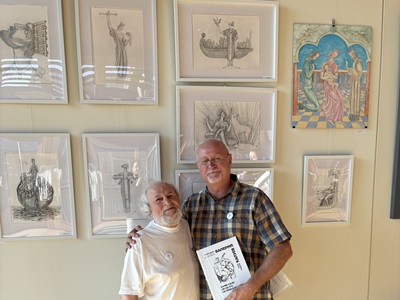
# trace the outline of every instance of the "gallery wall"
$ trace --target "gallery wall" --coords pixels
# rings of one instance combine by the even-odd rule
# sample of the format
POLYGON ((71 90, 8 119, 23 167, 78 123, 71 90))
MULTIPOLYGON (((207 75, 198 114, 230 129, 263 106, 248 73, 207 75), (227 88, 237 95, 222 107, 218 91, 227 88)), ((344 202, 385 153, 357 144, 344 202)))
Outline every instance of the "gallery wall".
MULTIPOLYGON (((277 91, 276 153, 275 163, 244 164, 239 167, 265 167, 274 169, 273 201, 293 236, 292 243, 294 255, 283 269, 292 280, 295 286, 279 298, 283 300, 296 299, 328 300, 383 299, 395 300, 399 298, 400 260, 400 222, 389 218, 394 146, 398 99, 400 32, 400 4, 398 0, 323 0, 281 0, 279 4, 278 79, 277 83, 226 83, 233 86, 274 87, 277 91), (295 129, 291 128, 292 55, 293 23, 330 24, 333 18, 337 24, 372 26, 372 68, 370 92, 370 109, 368 128, 363 130, 345 129, 295 129), (318 224, 314 226, 301 226, 304 155, 320 155, 351 154, 355 157, 350 224, 318 224)), ((78 81, 79 75, 74 7, 73 1, 62 0, 68 92, 68 105, 38 104, 0 104, 0 131, 15 133, 68 132, 71 136, 71 149, 77 234, 77 239, 68 239, 0 241, 0 299, 35 299, 48 300, 56 298, 61 300, 82 299, 116 300, 124 254, 124 238, 90 238, 89 210, 84 177, 82 133, 116 133, 139 132, 160 134, 161 165, 161 178, 174 183, 176 169, 195 169, 195 164, 177 164, 176 101, 176 86, 182 84, 175 81, 174 14, 173 0, 157 0, 158 66, 158 78, 159 102, 157 106, 94 104, 81 103, 78 81)), ((218 83, 204 83, 214 86, 218 83)))

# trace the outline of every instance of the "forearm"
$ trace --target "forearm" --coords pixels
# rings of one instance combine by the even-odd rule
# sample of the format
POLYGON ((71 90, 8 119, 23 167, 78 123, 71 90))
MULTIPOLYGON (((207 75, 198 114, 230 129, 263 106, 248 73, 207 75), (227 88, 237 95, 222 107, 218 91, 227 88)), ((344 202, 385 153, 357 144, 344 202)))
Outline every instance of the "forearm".
POLYGON ((288 240, 274 247, 269 253, 263 262, 261 266, 251 277, 247 282, 249 286, 254 292, 258 291, 263 284, 264 284, 277 274, 284 266, 293 254, 291 246, 289 240, 288 240))
POLYGON ((139 299, 137 295, 120 295, 120 299, 123 300, 137 300, 139 299))

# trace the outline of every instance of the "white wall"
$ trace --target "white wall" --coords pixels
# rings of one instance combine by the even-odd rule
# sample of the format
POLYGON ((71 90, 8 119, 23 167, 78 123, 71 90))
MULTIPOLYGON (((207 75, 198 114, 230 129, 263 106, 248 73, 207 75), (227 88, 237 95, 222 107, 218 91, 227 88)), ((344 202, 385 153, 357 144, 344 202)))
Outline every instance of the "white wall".
MULTIPOLYGON (((296 285, 278 299, 329 300, 333 299, 348 300, 364 299, 375 300, 398 300, 400 296, 400 233, 400 221, 389 219, 393 157, 397 111, 399 76, 400 0, 281 0, 280 5, 279 42, 279 80, 277 84, 251 84, 259 86, 275 86, 279 89, 277 127, 276 162, 266 166, 275 168, 274 202, 293 235, 294 256, 284 269, 296 285), (291 105, 291 56, 293 23, 329 24, 334 17, 338 24, 370 25, 373 29, 372 79, 370 93, 369 128, 361 133, 354 130, 306 130, 292 129, 290 125, 291 105), (351 224, 346 226, 330 225, 301 228, 301 209, 303 158, 304 154, 337 154, 354 153, 355 162, 351 218, 351 224)), ((0 132, 71 132, 78 239, 72 240, 22 241, 0 241, 0 300, 41 299, 75 300, 86 299, 107 300, 118 299, 117 294, 124 252, 124 239, 89 239, 88 212, 85 196, 81 136, 82 132, 159 132, 161 137, 162 178, 173 183, 175 169, 187 168, 176 164, 175 95, 173 0, 157 0, 159 58, 159 105, 155 107, 118 105, 92 105, 79 103, 78 80, 73 0, 63 0, 64 27, 68 80, 69 105, 52 105, 0 104, 0 132)))

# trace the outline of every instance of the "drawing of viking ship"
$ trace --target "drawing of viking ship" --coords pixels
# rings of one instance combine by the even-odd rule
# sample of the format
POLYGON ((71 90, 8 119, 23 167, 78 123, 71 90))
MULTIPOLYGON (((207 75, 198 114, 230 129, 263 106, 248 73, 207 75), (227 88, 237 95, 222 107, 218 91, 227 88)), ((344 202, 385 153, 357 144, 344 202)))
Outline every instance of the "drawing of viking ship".
MULTIPOLYGON (((206 39, 206 34, 202 33, 199 43, 200 48, 204 55, 210 58, 224 58, 229 60, 229 56, 228 52, 229 52, 228 46, 226 42, 227 39, 221 37, 218 43, 210 39, 206 39)), ((246 39, 246 41, 242 42, 238 42, 234 52, 232 56, 232 60, 235 59, 240 59, 244 57, 254 50, 251 46, 251 37, 246 39)))
POLYGON ((26 209, 37 211, 39 211, 46 208, 52 203, 54 194, 54 190, 52 186, 44 177, 39 174, 39 168, 36 164, 34 158, 31 159, 32 164, 29 172, 23 172, 20 177, 20 182, 17 188, 17 197, 22 206, 26 209))
POLYGON ((38 176, 35 180, 31 174, 25 174, 21 175, 21 180, 17 188, 17 197, 22 206, 27 209, 31 209, 38 210, 46 208, 50 205, 53 200, 54 190, 52 186, 43 178, 38 176))

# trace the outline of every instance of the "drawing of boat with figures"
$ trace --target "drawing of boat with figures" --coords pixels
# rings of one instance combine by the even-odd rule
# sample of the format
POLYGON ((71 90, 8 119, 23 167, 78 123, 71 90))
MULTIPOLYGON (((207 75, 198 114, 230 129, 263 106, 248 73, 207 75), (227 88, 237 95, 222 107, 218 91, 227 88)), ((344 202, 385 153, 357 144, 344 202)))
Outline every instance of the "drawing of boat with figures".
POLYGON ((216 58, 220 59, 222 58, 227 59, 227 67, 233 67, 233 59, 240 59, 244 57, 253 51, 251 43, 251 34, 242 42, 236 42, 232 48, 230 39, 226 37, 220 37, 219 41, 212 40, 207 38, 205 33, 202 33, 201 38, 199 44, 201 50, 204 55, 210 58, 216 58))

